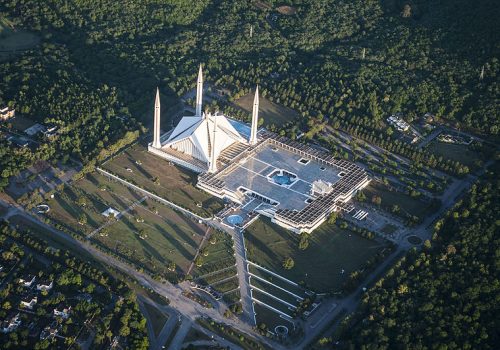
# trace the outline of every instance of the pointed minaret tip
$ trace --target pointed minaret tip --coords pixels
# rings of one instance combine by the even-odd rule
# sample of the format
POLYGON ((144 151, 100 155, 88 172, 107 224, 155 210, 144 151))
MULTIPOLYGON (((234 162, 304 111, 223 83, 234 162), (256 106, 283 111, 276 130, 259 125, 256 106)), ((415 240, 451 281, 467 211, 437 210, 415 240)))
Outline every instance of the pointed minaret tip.
POLYGON ((259 101, 259 97, 258 84, 255 91, 255 93, 253 107, 252 111, 251 130, 249 142, 251 145, 255 145, 257 142, 257 133, 258 121, 259 101))
POLYGON ((156 95, 155 100, 154 117, 153 138, 153 142, 152 146, 155 148, 161 148, 160 133, 160 99, 159 88, 157 87, 156 95))
POLYGON ((199 69, 198 78, 198 82, 203 82, 203 74, 202 65, 200 62, 199 69))
POLYGON ((202 66, 200 63, 197 84, 196 101, 195 116, 200 117, 202 117, 203 89, 203 77, 202 66))

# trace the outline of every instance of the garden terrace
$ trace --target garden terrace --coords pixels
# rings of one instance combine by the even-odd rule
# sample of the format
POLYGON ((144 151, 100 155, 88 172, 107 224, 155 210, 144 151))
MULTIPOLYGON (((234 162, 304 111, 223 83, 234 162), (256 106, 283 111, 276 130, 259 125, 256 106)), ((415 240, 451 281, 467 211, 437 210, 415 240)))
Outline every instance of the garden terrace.
MULTIPOLYGON (((384 241, 367 239, 350 230, 340 228, 335 225, 324 224, 309 236, 309 247, 303 251, 298 248, 299 236, 272 223, 266 219, 259 219, 247 228, 245 235, 248 259, 296 283, 303 283, 309 288, 316 292, 340 291, 351 273, 364 268, 366 262, 378 254, 388 244, 384 241), (288 270, 282 267, 282 263, 288 256, 294 260, 294 267, 288 270)), ((273 277, 272 282, 285 288, 278 278, 273 277)), ((250 272, 256 271, 252 268, 250 272)))

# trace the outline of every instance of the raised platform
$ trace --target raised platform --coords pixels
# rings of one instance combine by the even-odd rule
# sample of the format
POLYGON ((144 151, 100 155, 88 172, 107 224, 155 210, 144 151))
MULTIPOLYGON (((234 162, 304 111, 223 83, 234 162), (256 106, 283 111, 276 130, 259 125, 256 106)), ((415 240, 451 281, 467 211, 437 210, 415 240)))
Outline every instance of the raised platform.
POLYGON ((355 193, 369 183, 369 178, 364 170, 351 162, 335 159, 327 153, 269 132, 260 132, 260 143, 252 148, 247 147, 237 155, 233 155, 232 161, 225 167, 213 174, 200 174, 198 183, 199 187, 218 197, 241 203, 249 197, 259 200, 262 204, 254 209, 256 211, 271 218, 276 223, 295 232, 311 232, 325 221, 332 212, 340 210, 355 193), (311 191, 312 183, 320 179, 332 187, 328 194, 318 194, 311 191))

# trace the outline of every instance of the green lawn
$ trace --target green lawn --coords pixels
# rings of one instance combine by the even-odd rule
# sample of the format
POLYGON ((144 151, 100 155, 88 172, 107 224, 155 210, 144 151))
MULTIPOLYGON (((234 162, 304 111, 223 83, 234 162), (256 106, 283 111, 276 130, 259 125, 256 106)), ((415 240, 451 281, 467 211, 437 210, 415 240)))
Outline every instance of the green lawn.
POLYGON ((381 207, 385 210, 391 212, 394 205, 398 205, 402 214, 408 214, 422 219, 434 212, 437 208, 435 203, 431 202, 424 202, 416 198, 414 198, 404 193, 389 190, 384 184, 376 182, 371 182, 363 191, 367 197, 367 201, 370 202, 373 196, 379 196, 381 199, 381 207))
POLYGON ((200 268, 195 266, 191 274, 195 277, 202 275, 228 267, 234 265, 235 262, 232 237, 229 234, 218 231, 212 231, 212 235, 216 236, 216 243, 212 244, 207 240, 205 243, 203 248, 208 252, 208 256, 202 256, 203 264, 200 268))
POLYGON ((457 161, 467 166, 471 169, 477 168, 476 161, 482 157, 479 153, 471 149, 470 145, 453 144, 445 143, 435 139, 427 146, 427 150, 439 157, 443 157, 445 159, 450 159, 454 161, 457 161))
POLYGON ((109 181, 103 176, 96 173, 91 173, 85 178, 72 183, 72 185, 67 185, 62 192, 56 192, 54 198, 47 202, 51 209, 48 213, 47 216, 60 223, 73 228, 75 232, 89 233, 95 229, 103 225, 107 220, 101 213, 109 207, 122 211, 141 197, 137 194, 132 192, 125 187, 117 183, 109 181), (83 212, 87 217, 87 224, 81 226, 78 222, 79 218, 83 212), (85 206, 80 206, 75 202, 81 197, 85 198, 86 202, 85 206))
POLYGON ((172 165, 167 161, 147 152, 146 147, 139 145, 135 145, 111 160, 101 166, 114 174, 162 197, 203 216, 208 216, 220 210, 223 206, 222 201, 195 187, 197 180, 197 175, 194 173, 176 166, 172 165), (158 178, 158 183, 152 180, 158 178), (132 172, 126 170, 131 168, 132 172))
POLYGON ((191 273, 195 278, 205 274, 214 272, 225 268, 234 265, 235 262, 233 246, 233 240, 229 234, 225 232, 217 231, 213 230, 211 234, 216 237, 216 241, 214 245, 207 240, 202 248, 209 254, 202 257, 203 265, 201 266, 195 266, 191 273))
POLYGON ((147 267, 153 271, 168 274, 167 264, 172 261, 177 265, 177 270, 186 273, 200 243, 206 228, 171 210, 167 219, 166 219, 139 206, 135 208, 134 214, 129 214, 107 227, 107 236, 98 234, 93 237, 107 247, 147 267), (141 232, 145 233, 147 237, 143 239, 139 234, 141 232), (141 218, 145 222, 137 222, 137 217, 141 218))
MULTIPOLYGON (((291 109, 276 103, 272 102, 265 98, 261 96, 259 100, 259 117, 262 117, 264 121, 264 125, 269 125, 273 124, 279 127, 287 123, 295 120, 300 117, 299 113, 291 109)), ((253 107, 254 91, 240 98, 233 103, 240 108, 249 113, 251 113, 253 107)))
POLYGON ((298 249, 299 236, 272 223, 267 219, 259 219, 247 229, 245 235, 249 260, 273 271, 297 283, 305 282, 307 286, 317 292, 323 292, 339 290, 352 272, 362 268, 367 260, 375 256, 385 245, 373 240, 368 240, 348 230, 343 230, 338 227, 324 224, 311 234, 309 247, 303 251, 298 249), (285 270, 282 266, 282 261, 287 257, 291 257, 296 265, 290 270, 285 270), (342 269, 346 271, 342 274, 342 269))
POLYGON ((279 316, 276 312, 270 310, 259 304, 255 304, 254 307, 256 315, 257 324, 258 326, 263 323, 267 325, 268 330, 274 332, 275 327, 281 325, 288 327, 290 332, 292 329, 292 324, 279 316))
POLYGON ((11 123, 13 129, 19 131, 17 132, 22 132, 35 124, 35 122, 28 118, 22 116, 16 115, 15 117, 9 120, 9 123, 11 123))
POLYGON ((175 279, 174 274, 168 270, 167 263, 174 262, 177 267, 175 272, 185 274, 207 229, 208 228, 168 207, 148 199, 138 203, 144 197, 117 182, 110 181, 105 177, 97 173, 92 173, 66 187, 62 193, 56 193, 55 198, 48 201, 51 209, 46 215, 56 222, 68 226, 76 232, 87 234, 109 222, 111 222, 104 230, 94 234, 93 239, 113 251, 153 271, 175 279), (118 220, 105 218, 101 213, 109 206, 125 214, 118 220), (83 225, 78 224, 79 217, 84 212, 87 217, 87 223, 83 225), (86 201, 86 206, 81 206, 77 202, 83 196, 86 201), (141 239, 140 234, 146 235, 141 239), (135 208, 130 206, 135 203, 135 208))
POLYGON ((211 337, 208 336, 204 333, 194 328, 191 328, 187 334, 183 341, 184 344, 187 343, 202 340, 211 340, 211 337))

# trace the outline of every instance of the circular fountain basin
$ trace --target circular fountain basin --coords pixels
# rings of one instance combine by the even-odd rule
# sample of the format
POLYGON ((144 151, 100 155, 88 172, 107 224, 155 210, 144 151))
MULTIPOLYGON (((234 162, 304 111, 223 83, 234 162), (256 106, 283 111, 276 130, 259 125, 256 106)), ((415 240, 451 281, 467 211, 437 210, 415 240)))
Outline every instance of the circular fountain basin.
POLYGON ((242 217, 239 215, 231 215, 227 217, 227 222, 232 225, 240 225, 243 221, 243 217, 242 217))

